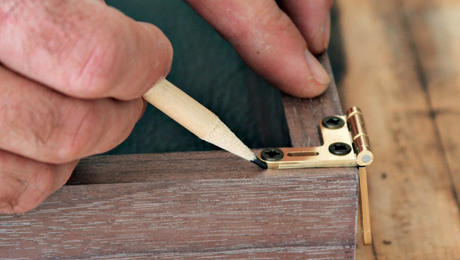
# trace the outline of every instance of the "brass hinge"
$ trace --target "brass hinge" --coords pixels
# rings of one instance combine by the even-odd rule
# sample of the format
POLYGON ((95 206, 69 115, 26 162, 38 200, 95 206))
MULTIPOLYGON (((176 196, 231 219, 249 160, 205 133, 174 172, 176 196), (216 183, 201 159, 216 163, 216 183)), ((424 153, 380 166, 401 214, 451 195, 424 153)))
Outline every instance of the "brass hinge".
POLYGON ((284 169, 330 167, 359 167, 360 192, 361 215, 363 230, 363 240, 366 245, 371 244, 372 240, 370 222, 367 182, 367 175, 365 166, 369 165, 373 162, 374 158, 368 135, 366 130, 363 116, 361 110, 356 107, 352 107, 347 111, 347 115, 328 116, 322 119, 319 125, 323 141, 323 145, 316 147, 298 147, 276 148, 269 148, 262 150, 258 156, 260 160, 266 163, 269 169, 284 169))

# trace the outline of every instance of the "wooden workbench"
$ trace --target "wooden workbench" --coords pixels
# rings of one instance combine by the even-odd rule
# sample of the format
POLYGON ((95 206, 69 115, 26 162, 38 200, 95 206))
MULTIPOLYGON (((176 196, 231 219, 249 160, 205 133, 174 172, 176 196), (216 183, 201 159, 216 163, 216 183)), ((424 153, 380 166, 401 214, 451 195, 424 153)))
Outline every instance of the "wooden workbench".
POLYGON ((460 116, 460 0, 406 0, 372 1, 353 0, 349 1, 337 1, 334 11, 335 25, 330 55, 332 61, 341 61, 335 74, 344 106, 357 105, 365 112, 367 129, 372 141, 376 160, 368 169, 369 192, 374 243, 372 247, 362 247, 358 241, 357 259, 460 259, 460 218, 459 209, 460 179, 460 116))

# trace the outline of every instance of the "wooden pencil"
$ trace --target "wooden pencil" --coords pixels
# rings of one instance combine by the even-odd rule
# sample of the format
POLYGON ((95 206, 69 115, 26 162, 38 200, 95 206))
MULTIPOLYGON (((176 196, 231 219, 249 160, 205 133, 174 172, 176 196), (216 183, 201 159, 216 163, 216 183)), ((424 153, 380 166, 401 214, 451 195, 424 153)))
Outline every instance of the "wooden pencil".
POLYGON ((215 145, 236 155, 246 160, 250 161, 263 168, 266 168, 266 165, 258 159, 250 149, 213 113, 194 99, 165 79, 154 85, 149 91, 144 94, 143 98, 148 102, 170 117, 184 127, 201 139, 215 145))

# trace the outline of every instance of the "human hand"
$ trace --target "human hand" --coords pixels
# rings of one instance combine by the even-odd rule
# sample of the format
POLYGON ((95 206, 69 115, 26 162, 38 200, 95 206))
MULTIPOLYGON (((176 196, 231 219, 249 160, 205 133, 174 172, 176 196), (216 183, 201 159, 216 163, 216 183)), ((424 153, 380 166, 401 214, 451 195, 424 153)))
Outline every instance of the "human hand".
POLYGON ((0 213, 20 213, 32 209, 66 182, 80 158, 109 150, 126 138, 143 112, 145 104, 141 97, 155 82, 165 77, 169 72, 172 59, 172 48, 168 40, 159 29, 149 24, 138 23, 100 1, 92 0, 57 0, 37 1, 1 0, 0 5, 0 122, 0 213))
POLYGON ((330 80, 329 76, 312 54, 318 54, 326 50, 329 40, 329 34, 330 20, 329 11, 332 5, 333 0, 278 0, 279 5, 273 0, 259 0, 255 1, 243 0, 186 0, 190 6, 212 25, 230 42, 245 61, 249 65, 258 73, 279 89, 289 94, 300 97, 312 97, 317 96, 324 92, 330 80))

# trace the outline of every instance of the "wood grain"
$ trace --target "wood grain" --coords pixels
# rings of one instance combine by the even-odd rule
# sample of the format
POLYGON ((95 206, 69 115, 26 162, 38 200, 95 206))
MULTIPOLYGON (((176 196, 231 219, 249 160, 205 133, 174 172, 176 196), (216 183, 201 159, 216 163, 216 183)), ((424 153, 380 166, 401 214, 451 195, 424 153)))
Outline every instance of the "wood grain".
POLYGON ((368 170, 371 215, 374 244, 372 248, 358 247, 357 259, 460 259, 460 214, 452 182, 455 166, 451 161, 458 161, 458 156, 454 158, 458 135, 455 130, 459 124, 446 119, 456 120, 454 104, 459 88, 452 85, 457 83, 459 66, 454 45, 458 44, 458 33, 450 34, 454 28, 458 32, 458 13, 452 10, 460 10, 458 1, 349 1, 337 3, 343 40, 343 51, 345 55, 345 73, 341 87, 344 105, 357 105, 364 111, 369 134, 375 151, 376 161, 368 170), (450 154, 451 159, 446 160, 445 154, 450 154), (442 106, 448 110, 439 110, 442 106))
MULTIPOLYGON (((227 152, 221 151, 206 151, 202 152, 185 152, 161 154, 144 154, 122 155, 96 156, 84 159, 77 166, 75 171, 67 183, 69 185, 94 184, 125 183, 150 182, 173 181, 209 180, 218 179, 222 180, 263 178, 274 175, 285 175, 302 173, 306 170, 263 170, 251 163, 245 161, 227 152)), ((326 175, 334 173, 334 169, 328 168, 315 168, 307 170, 309 175, 326 175)), ((340 172, 346 174, 352 174, 357 171, 353 168, 341 168, 340 172)), ((256 154, 261 150, 253 150, 256 154)))
POLYGON ((427 94, 427 101, 430 106, 430 115, 435 123, 435 130, 444 154, 446 166, 451 179, 458 203, 460 192, 460 150, 460 108, 459 104, 460 92, 460 48, 460 28, 460 1, 435 0, 435 1, 407 1, 403 8, 407 25, 407 29, 411 34, 414 54, 417 58, 416 62, 421 84, 427 94))
POLYGON ((324 94, 318 98, 310 99, 300 99, 285 95, 282 97, 284 106, 286 118, 290 131, 291 142, 293 147, 300 147, 317 146, 321 145, 318 124, 323 117, 333 115, 342 115, 343 113, 340 101, 335 84, 330 64, 328 55, 324 54, 318 58, 328 72, 332 80, 330 85, 324 94))
MULTIPOLYGON (((82 160, 68 184, 54 194, 34 211, 16 216, 0 216, 0 256, 10 258, 58 258, 62 257, 81 258, 155 258, 174 259, 180 258, 273 259, 311 258, 334 259, 353 259, 355 254, 358 191, 357 168, 277 170, 262 170, 226 152, 186 152, 181 153, 108 156, 97 156, 82 160)), ((327 94, 318 99, 304 100, 284 98, 292 141, 295 145, 319 142, 316 129, 323 108, 329 114, 340 114, 335 86, 331 84, 327 94), (304 131, 310 131, 312 136, 300 134, 304 131)))
POLYGON ((330 174, 307 174, 299 170, 281 174, 268 172, 256 178, 208 179, 181 180, 165 178, 154 182, 65 186, 36 210, 25 215, 0 217, 0 229, 3 233, 0 239, 0 255, 8 257, 54 256, 87 257, 94 256, 115 257, 119 255, 128 257, 153 255, 167 258, 195 256, 206 257, 224 256, 231 258, 255 256, 308 257, 319 256, 323 257, 352 258, 355 228, 353 224, 356 214, 356 176, 353 171, 330 174))

